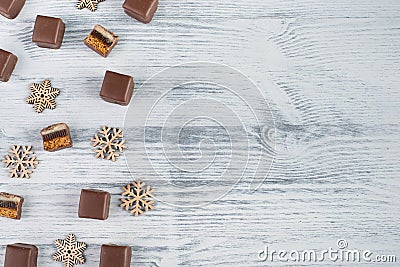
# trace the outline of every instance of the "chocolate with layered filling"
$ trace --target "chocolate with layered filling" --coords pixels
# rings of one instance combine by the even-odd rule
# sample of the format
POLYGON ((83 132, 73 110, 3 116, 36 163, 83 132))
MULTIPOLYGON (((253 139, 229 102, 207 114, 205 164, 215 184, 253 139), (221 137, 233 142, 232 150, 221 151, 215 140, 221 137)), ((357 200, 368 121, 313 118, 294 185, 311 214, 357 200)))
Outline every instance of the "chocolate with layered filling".
POLYGON ((0 192, 0 216, 12 219, 17 219, 18 221, 21 217, 22 209, 22 205, 24 201, 24 198, 20 196, 2 192, 0 192))
POLYGON ((118 36, 104 28, 104 27, 100 25, 96 25, 87 38, 85 38, 84 43, 90 48, 99 54, 104 57, 107 57, 118 41, 118 36))
POLYGON ((54 151, 70 147, 73 145, 68 125, 64 123, 59 123, 47 127, 41 130, 40 133, 42 136, 44 148, 47 151, 53 152, 54 151))

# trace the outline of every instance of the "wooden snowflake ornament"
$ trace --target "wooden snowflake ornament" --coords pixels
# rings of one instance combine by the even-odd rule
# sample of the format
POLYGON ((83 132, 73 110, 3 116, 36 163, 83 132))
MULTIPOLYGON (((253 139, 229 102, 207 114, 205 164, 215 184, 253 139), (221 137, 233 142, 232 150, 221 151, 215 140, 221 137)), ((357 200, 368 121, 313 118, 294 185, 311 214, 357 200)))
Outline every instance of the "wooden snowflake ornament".
POLYGON ((72 267, 76 264, 85 264, 85 259, 83 253, 87 246, 85 242, 78 242, 74 234, 69 234, 65 240, 59 239, 55 240, 54 242, 57 248, 57 252, 52 256, 55 261, 63 262, 65 267, 72 267))
POLYGON ((87 8, 91 11, 93 12, 97 10, 97 7, 98 3, 106 1, 104 0, 78 0, 77 7, 79 9, 87 8))
POLYGON ((122 188, 123 192, 120 196, 125 196, 128 198, 120 198, 121 202, 120 207, 125 208, 126 211, 130 210, 130 213, 134 214, 136 217, 143 213, 154 209, 154 200, 151 199, 154 198, 154 190, 150 186, 146 186, 145 182, 143 182, 139 179, 133 182, 122 188))
POLYGON ((120 155, 126 147, 124 143, 125 141, 123 137, 122 129, 107 127, 108 126, 102 126, 102 129, 98 130, 99 134, 95 134, 94 138, 91 139, 93 147, 98 148, 95 150, 96 154, 96 158, 99 158, 115 161, 120 155))
POLYGON ((32 83, 30 86, 31 95, 26 99, 26 102, 34 105, 34 108, 37 113, 41 113, 45 109, 55 109, 56 105, 55 98, 60 94, 60 90, 51 86, 51 82, 50 80, 46 80, 40 84, 36 83, 32 83))
POLYGON ((5 163, 5 167, 10 167, 9 172, 11 178, 25 178, 29 179, 33 171, 32 169, 35 169, 37 164, 39 164, 33 151, 31 151, 32 146, 11 146, 13 147, 9 150, 10 154, 7 154, 2 161, 5 163))

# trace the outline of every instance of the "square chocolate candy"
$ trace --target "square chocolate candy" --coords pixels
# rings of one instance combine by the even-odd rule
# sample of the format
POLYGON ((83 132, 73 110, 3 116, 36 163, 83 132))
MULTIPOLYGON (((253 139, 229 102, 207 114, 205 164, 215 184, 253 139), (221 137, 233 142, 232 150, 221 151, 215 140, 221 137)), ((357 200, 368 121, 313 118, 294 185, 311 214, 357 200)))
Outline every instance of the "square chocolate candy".
POLYGON ((0 0, 0 14, 5 17, 9 19, 13 19, 16 18, 22 9, 26 1, 24 0, 0 0))
POLYGON ((38 15, 36 18, 35 24, 32 37, 32 41, 38 45, 39 47, 55 49, 59 49, 62 43, 65 31, 65 25, 60 18, 56 18, 38 15))
POLYGON ((18 60, 17 56, 7 51, 0 49, 0 81, 5 82, 9 80, 18 60))
POLYGON ((152 19, 158 7, 158 0, 126 0, 124 1, 123 6, 125 13, 134 18, 144 23, 149 23, 152 19))
POLYGON ((100 260, 100 264, 99 267, 130 267, 131 259, 132 255, 132 251, 131 247, 127 246, 121 246, 110 244, 103 244, 101 248, 100 260))
POLYGON ((81 191, 78 215, 81 218, 89 218, 93 219, 106 220, 109 214, 110 198, 110 194, 104 191, 91 189, 82 189, 81 191))
POLYGON ((28 244, 16 243, 17 244, 13 244, 7 245, 5 258, 4 267, 37 267, 38 248, 36 246, 28 244))
POLYGON ((123 105, 128 105, 131 99, 134 87, 134 82, 132 77, 130 76, 110 71, 106 71, 102 86, 100 93, 100 97, 104 100, 108 102, 123 105))

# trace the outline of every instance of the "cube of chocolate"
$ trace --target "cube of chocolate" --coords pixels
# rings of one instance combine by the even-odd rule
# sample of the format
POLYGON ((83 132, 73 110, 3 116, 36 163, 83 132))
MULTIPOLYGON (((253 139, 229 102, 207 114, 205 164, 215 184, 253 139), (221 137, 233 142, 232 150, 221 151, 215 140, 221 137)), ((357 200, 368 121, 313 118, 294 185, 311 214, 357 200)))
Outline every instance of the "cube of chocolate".
POLYGON ((5 82, 9 80, 18 60, 17 56, 7 51, 0 49, 0 81, 5 82))
POLYGON ((42 137, 44 149, 47 151, 51 152, 66 148, 72 147, 73 143, 70 135, 70 131, 68 125, 64 123, 58 123, 49 126, 41 130, 40 133, 42 137))
POLYGON ((130 246, 121 246, 110 244, 103 244, 101 248, 100 261, 100 263, 99 267, 130 267, 131 260, 132 254, 132 250, 130 246))
POLYGON ((100 93, 100 97, 104 100, 108 102, 123 105, 128 105, 131 99, 134 87, 134 82, 132 77, 127 75, 121 74, 107 70, 105 75, 100 93))
POLYGON ((117 36, 112 32, 107 30, 107 29, 100 25, 96 25, 89 35, 89 36, 84 39, 84 42, 87 46, 100 55, 104 57, 107 57, 118 42, 118 36, 117 36))
POLYGON ((37 267, 38 248, 36 246, 29 244, 15 243, 17 244, 13 244, 7 245, 6 250, 5 258, 4 267, 37 267))
POLYGON ((82 189, 81 191, 78 215, 81 218, 89 218, 93 219, 106 220, 109 214, 110 198, 110 193, 101 190, 87 189, 82 189))
POLYGON ((158 0, 126 0, 124 1, 123 6, 125 13, 134 18, 144 23, 149 23, 152 19, 158 7, 158 0))
POLYGON ((25 0, 1 0, 0 3, 0 14, 5 17, 9 19, 13 19, 16 18, 22 9, 25 3, 25 0))
POLYGON ((62 43, 65 31, 65 24, 60 18, 56 18, 38 15, 36 18, 35 24, 32 37, 32 41, 38 45, 39 47, 55 49, 59 49, 62 43))
POLYGON ((12 219, 20 220, 22 211, 22 207, 24 200, 24 198, 20 196, 12 194, 1 192, 0 193, 0 216, 12 219))

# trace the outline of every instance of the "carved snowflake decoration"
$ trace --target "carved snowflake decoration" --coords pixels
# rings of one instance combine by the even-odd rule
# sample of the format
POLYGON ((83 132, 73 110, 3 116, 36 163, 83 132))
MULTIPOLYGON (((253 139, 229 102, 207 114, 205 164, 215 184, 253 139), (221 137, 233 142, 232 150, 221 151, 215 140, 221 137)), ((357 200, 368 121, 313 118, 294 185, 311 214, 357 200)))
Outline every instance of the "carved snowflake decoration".
POLYGON ((2 161, 5 163, 5 167, 10 167, 9 172, 11 178, 25 178, 29 179, 33 169, 35 169, 37 164, 39 164, 33 151, 31 151, 32 146, 11 146, 13 147, 9 150, 10 154, 7 154, 2 161))
POLYGON ((102 126, 102 129, 98 130, 100 136, 97 134, 91 139, 93 147, 97 147, 96 151, 96 158, 100 158, 115 161, 117 160, 115 159, 121 155, 118 152, 122 153, 125 148, 127 148, 124 144, 125 141, 123 137, 122 129, 108 127, 106 126, 102 126))
POLYGON ((53 260, 58 261, 63 263, 65 267, 72 267, 76 264, 85 264, 85 259, 83 253, 87 246, 85 242, 78 242, 74 234, 69 234, 65 240, 59 239, 55 240, 54 242, 57 248, 57 252, 53 256, 53 260))
POLYGON ((49 80, 45 80, 40 84, 36 83, 32 83, 30 86, 31 95, 26 99, 26 102, 34 105, 34 108, 37 113, 41 113, 44 109, 48 108, 49 109, 55 109, 56 105, 55 98, 60 94, 60 90, 51 86, 51 81, 49 80))
POLYGON ((87 8, 93 12, 97 10, 97 7, 98 3, 106 1, 104 0, 79 0, 77 4, 77 8, 80 9, 87 8))
POLYGON ((139 179, 133 182, 122 188, 123 192, 120 196, 125 196, 128 198, 120 198, 121 202, 120 207, 125 208, 126 211, 130 210, 130 213, 134 214, 136 217, 142 214, 146 211, 154 209, 154 200, 151 199, 154 198, 153 192, 155 191, 149 186, 146 186, 145 182, 143 182, 139 179))

